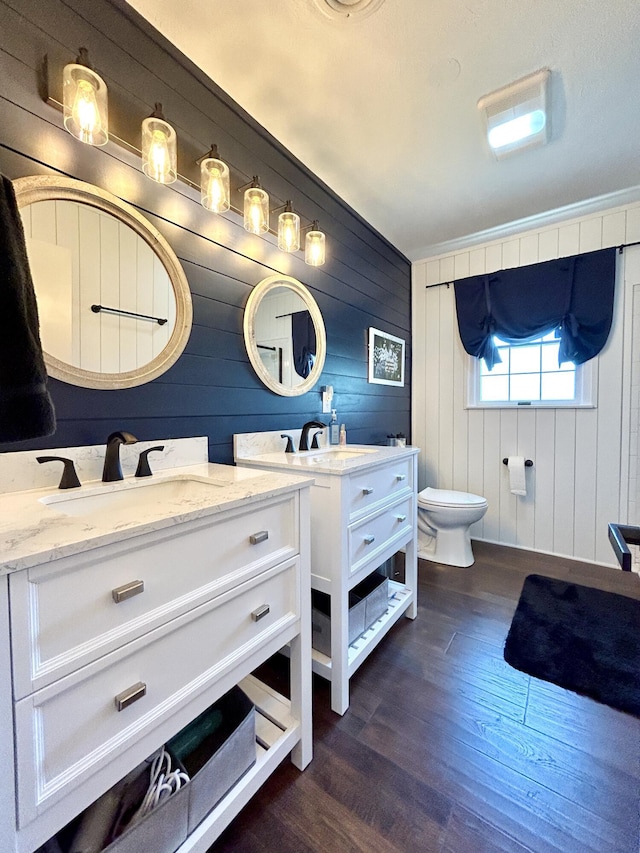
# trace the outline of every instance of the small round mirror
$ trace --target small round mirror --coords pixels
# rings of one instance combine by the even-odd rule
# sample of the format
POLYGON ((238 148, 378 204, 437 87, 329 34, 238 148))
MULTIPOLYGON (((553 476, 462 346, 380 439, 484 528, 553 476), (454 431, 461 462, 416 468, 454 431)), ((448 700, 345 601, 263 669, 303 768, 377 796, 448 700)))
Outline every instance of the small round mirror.
POLYGON ((244 340, 250 361, 260 380, 274 393, 284 396, 297 396, 306 393, 317 383, 323 368, 326 354, 326 333, 320 309, 307 288, 295 278, 281 275, 273 275, 259 282, 254 288, 247 303, 244 314, 244 340))
POLYGON ((117 389, 141 385, 164 373, 179 357, 187 343, 192 323, 192 303, 188 283, 178 258, 156 228, 134 208, 108 192, 79 180, 49 176, 20 178, 13 182, 24 227, 28 257, 38 304, 40 331, 47 373, 67 383, 90 388, 117 389))

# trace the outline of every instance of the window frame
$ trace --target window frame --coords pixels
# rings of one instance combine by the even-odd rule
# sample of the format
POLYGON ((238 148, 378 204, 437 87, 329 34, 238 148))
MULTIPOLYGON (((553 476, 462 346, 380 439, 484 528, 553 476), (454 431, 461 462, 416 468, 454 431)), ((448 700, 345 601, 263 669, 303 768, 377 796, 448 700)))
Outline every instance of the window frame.
POLYGON ((465 353, 466 361, 466 396, 465 409, 572 409, 597 408, 597 381, 598 373, 597 366, 598 356, 580 365, 576 365, 575 374, 575 398, 571 400, 496 401, 481 401, 480 396, 480 387, 481 371, 483 360, 476 358, 465 353))

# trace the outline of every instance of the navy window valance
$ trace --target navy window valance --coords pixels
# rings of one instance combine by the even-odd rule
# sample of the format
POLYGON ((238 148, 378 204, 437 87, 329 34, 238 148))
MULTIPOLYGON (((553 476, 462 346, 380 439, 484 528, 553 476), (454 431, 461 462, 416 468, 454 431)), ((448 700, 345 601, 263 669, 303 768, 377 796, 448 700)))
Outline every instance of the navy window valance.
POLYGON ((578 365, 596 356, 605 345, 612 324, 614 293, 616 248, 611 248, 565 258, 458 280, 454 284, 459 332, 465 351, 476 358, 484 358, 489 369, 501 361, 493 339, 494 334, 508 343, 534 339, 557 329, 560 338, 559 363, 571 361, 578 365))

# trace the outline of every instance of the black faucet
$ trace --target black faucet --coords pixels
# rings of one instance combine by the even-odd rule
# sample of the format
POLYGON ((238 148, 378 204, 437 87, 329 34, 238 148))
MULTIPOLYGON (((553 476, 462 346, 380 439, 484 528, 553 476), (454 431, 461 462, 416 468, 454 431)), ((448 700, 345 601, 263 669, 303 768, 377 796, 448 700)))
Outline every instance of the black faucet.
POLYGON ((111 482, 123 479, 123 475, 120 460, 119 449, 121 444, 133 444, 137 442, 137 438, 130 433, 123 431, 118 431, 109 435, 106 445, 106 449, 102 479, 103 482, 111 482))
POLYGON ((312 429, 326 429, 326 424, 316 421, 311 421, 306 423, 305 423, 302 429, 299 445, 299 451, 309 451, 309 431, 312 429))

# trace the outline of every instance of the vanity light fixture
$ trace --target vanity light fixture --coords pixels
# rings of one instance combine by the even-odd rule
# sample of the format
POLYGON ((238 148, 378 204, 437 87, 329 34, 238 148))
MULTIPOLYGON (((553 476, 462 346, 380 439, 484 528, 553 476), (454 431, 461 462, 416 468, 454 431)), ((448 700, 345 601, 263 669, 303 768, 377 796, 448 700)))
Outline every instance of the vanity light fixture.
POLYGON ((320 266, 324 264, 326 259, 325 244, 325 235, 318 227, 318 222, 316 219, 310 227, 312 229, 307 231, 305 239, 305 264, 312 266, 320 266))
POLYGON ((230 209, 230 182, 229 167, 219 157, 217 145, 213 144, 207 155, 200 160, 201 178, 201 202, 203 207, 216 213, 221 213, 230 209))
POLYGON ((515 151, 544 144, 549 140, 549 86, 550 70, 545 68, 481 98, 477 105, 484 116, 488 143, 495 156, 499 159, 515 151))
POLYGON ((285 252, 294 252, 299 250, 300 246, 300 216, 293 211, 291 201, 287 200, 283 212, 278 215, 278 247, 285 252))
POLYGON ((63 70, 63 104, 64 126, 71 135, 87 144, 97 146, 105 145, 108 141, 108 101, 107 86, 91 65, 86 48, 80 48, 75 63, 67 64, 63 70))
POLYGON ((250 233, 259 235, 265 233, 269 230, 269 197, 267 192, 261 188, 258 176, 254 176, 252 182, 247 186, 238 188, 244 190, 244 229, 250 233))
MULTIPOLYGON (((107 86, 90 64, 87 48, 80 48, 76 61, 63 67, 63 61, 45 55, 44 66, 46 78, 45 102, 63 112, 64 127, 77 139, 95 146, 111 141, 122 146, 128 151, 141 154, 143 173, 160 184, 171 184, 179 180, 200 193, 201 204, 205 209, 218 213, 230 212, 243 217, 245 231, 261 236, 268 233, 277 236, 279 250, 292 254, 301 249, 301 234, 305 233, 305 264, 318 267, 325 263, 325 234, 319 230, 317 220, 302 228, 301 218, 289 201, 270 211, 270 196, 262 187, 258 176, 238 187, 238 183, 248 177, 245 173, 220 159, 217 145, 213 144, 208 152, 194 162, 200 167, 200 183, 196 182, 194 169, 188 176, 177 173, 177 132, 165 119, 161 103, 157 102, 152 113, 142 121, 140 144, 108 132, 107 86), (231 202, 231 188, 245 193, 242 210, 231 202), (279 211, 277 232, 272 229, 270 215, 279 211)), ((124 109, 123 104, 116 104, 119 110, 124 109)))
POLYGON ((175 131, 171 125, 166 121, 162 111, 162 103, 156 103, 154 111, 142 123, 142 171, 149 177, 160 184, 171 184, 177 180, 177 139, 175 131))

